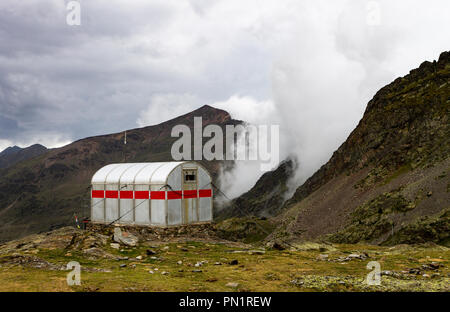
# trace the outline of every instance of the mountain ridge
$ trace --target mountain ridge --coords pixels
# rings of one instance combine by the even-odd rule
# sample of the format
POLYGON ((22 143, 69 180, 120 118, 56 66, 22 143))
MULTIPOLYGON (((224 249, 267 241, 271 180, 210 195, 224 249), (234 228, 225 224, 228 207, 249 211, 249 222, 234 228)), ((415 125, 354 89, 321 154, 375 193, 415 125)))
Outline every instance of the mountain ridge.
POLYGON ((33 145, 23 148, 16 146, 9 147, 0 152, 0 169, 9 167, 19 162, 32 158, 36 157, 48 151, 46 147, 40 144, 33 144, 33 145))
MULTIPOLYGON (((217 124, 223 128, 227 125, 236 125, 243 122, 232 119, 228 112, 205 105, 191 112, 174 118, 160 124, 127 130, 127 144, 123 145, 125 131, 89 137, 75 141, 63 147, 52 149, 44 154, 18 163, 8 168, 0 169, 0 242, 21 237, 30 234, 55 229, 72 223, 74 212, 80 217, 89 217, 89 192, 90 180, 94 172, 108 163, 123 162, 171 161, 171 144, 179 138, 171 138, 171 130, 174 125, 184 124, 192 129, 194 124, 194 116, 202 117, 203 126, 210 124, 217 124)), ((217 179, 220 166, 228 161, 199 161, 212 173, 213 179, 217 179)))
MULTIPOLYGON (((368 104, 363 117, 344 143, 334 152, 329 161, 320 168, 297 189, 292 197, 285 203, 283 213, 275 218, 280 223, 278 228, 270 238, 283 237, 293 240, 317 239, 326 237, 336 242, 353 243, 361 241, 380 243, 389 241, 399 243, 402 230, 412 226, 423 217, 437 217, 442 212, 446 219, 445 210, 450 206, 448 181, 450 141, 449 117, 450 101, 450 52, 442 52, 437 62, 425 62, 405 76, 398 78, 378 91, 368 104)), ((427 239, 437 242, 447 241, 447 237, 441 237, 438 232, 432 237, 428 234, 421 233, 417 240, 427 240, 420 235, 428 235, 427 239)), ((447 229, 449 223, 445 218, 444 222, 447 229)))

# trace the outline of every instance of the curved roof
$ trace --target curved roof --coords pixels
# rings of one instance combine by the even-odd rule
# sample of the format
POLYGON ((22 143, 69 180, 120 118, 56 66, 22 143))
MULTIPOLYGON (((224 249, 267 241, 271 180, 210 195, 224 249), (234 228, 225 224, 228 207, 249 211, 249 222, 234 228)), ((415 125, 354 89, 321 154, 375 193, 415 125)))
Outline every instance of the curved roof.
POLYGON ((136 165, 137 164, 132 163, 128 163, 126 164, 121 164, 118 166, 117 166, 110 171, 106 177, 105 182, 106 183, 114 183, 118 182, 124 173, 129 169, 136 165))
POLYGON ((128 168, 122 175, 120 179, 121 183, 125 184, 130 183, 134 183, 134 182, 136 175, 146 167, 147 167, 151 164, 149 163, 137 163, 132 167, 128 168))
POLYGON ((111 164, 101 168, 93 176, 91 182, 94 183, 116 183, 125 184, 129 183, 142 184, 165 184, 170 173, 179 165, 193 162, 182 161, 177 162, 130 163, 111 164))
POLYGON ((115 168, 121 165, 119 164, 112 164, 105 166, 98 170, 93 176, 91 182, 94 183, 105 183, 107 175, 115 168))
POLYGON ((166 162, 168 163, 164 163, 156 169, 153 173, 151 177, 151 184, 166 184, 168 175, 179 165, 185 163, 183 162, 166 162))

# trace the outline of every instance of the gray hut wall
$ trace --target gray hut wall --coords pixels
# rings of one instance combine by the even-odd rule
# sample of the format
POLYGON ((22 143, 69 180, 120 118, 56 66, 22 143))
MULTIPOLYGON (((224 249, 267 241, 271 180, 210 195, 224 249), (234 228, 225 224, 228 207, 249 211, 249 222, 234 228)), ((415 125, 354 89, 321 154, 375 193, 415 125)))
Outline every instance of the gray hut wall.
MULTIPOLYGON (((166 225, 166 204, 165 195, 163 199, 158 199, 152 198, 153 196, 151 198, 151 224, 154 225, 166 225)), ((155 184, 150 186, 150 190, 153 191, 165 191, 165 188, 163 184, 155 184)))
MULTIPOLYGON (((134 198, 135 204, 135 223, 138 224, 147 224, 145 225, 151 224, 150 205, 150 201, 147 197, 147 199, 140 199, 134 198)), ((145 191, 149 192, 150 190, 149 185, 147 184, 135 184, 134 187, 135 191, 145 191)))
MULTIPOLYGON (((106 208, 106 212, 105 221, 110 222, 112 222, 118 219, 119 213, 119 202, 118 198, 106 198, 105 201, 106 208)), ((118 184, 116 183, 108 183, 104 185, 106 189, 105 194, 107 194, 109 190, 110 191, 114 192, 118 192, 118 184)))
POLYGON ((123 223, 133 223, 134 221, 134 216, 133 209, 134 205, 133 194, 133 185, 131 184, 124 184, 120 183, 120 201, 119 199, 120 205, 120 222, 123 223), (129 198, 121 198, 124 197, 128 197, 130 196, 126 196, 126 193, 131 191, 131 199, 129 198))
MULTIPOLYGON (((104 198, 96 198, 92 197, 91 200, 91 210, 92 210, 91 214, 93 222, 94 221, 104 221, 104 213, 105 207, 104 198)), ((104 193, 104 184, 93 184, 91 189, 95 192, 96 191, 103 191, 103 195, 104 193)))
MULTIPOLYGON (((173 225, 182 224, 182 220, 181 203, 182 199, 169 199, 169 196, 167 196, 167 206, 168 210, 167 219, 167 225, 173 225)), ((167 192, 175 191, 177 196, 182 194, 181 181, 182 174, 182 170, 181 166, 178 166, 170 173, 167 180, 167 184, 171 186, 171 188, 166 187, 167 192)))
MULTIPOLYGON (((212 221, 212 197, 199 197, 199 222, 212 221)), ((198 166, 198 183, 199 193, 201 189, 202 190, 212 189, 211 180, 210 175, 200 166, 198 166)))

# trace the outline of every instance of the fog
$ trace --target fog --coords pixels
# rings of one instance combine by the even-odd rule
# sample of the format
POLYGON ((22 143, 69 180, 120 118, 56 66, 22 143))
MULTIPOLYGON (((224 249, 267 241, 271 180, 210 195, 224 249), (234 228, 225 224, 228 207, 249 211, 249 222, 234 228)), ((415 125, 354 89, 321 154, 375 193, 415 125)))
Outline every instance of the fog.
MULTIPOLYGON (((298 10, 290 11, 296 17, 279 19, 292 21, 283 30, 283 40, 269 46, 274 56, 270 73, 271 87, 271 96, 269 100, 258 101, 250 97, 231 97, 228 101, 217 103, 218 107, 229 110, 235 118, 258 124, 280 124, 280 161, 291 155, 298 161, 298 169, 290 183, 291 193, 328 160, 332 154, 344 141, 362 117, 367 103, 380 88, 417 67, 425 60, 437 59, 440 53, 450 46, 449 40, 441 35, 443 30, 450 25, 445 16, 448 12, 448 4, 432 1, 425 6, 418 1, 408 2, 408 11, 402 4, 385 1, 344 1, 331 4, 320 1, 318 5, 299 4, 298 10)), ((231 197, 239 195, 262 174, 257 165, 241 161, 234 170, 223 175, 222 180, 225 188, 231 197)))

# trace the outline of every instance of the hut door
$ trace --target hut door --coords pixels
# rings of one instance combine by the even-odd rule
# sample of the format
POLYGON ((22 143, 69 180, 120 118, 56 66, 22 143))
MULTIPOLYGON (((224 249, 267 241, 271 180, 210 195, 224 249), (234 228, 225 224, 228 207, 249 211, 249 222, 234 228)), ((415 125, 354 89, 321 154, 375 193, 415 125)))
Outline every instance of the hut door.
MULTIPOLYGON (((183 219, 183 223, 186 224, 196 222, 199 220, 198 213, 198 199, 195 192, 195 194, 189 194, 189 192, 184 192, 183 204, 182 205, 183 213, 182 211, 183 219)), ((197 169, 183 169, 183 191, 197 190, 197 169)))

